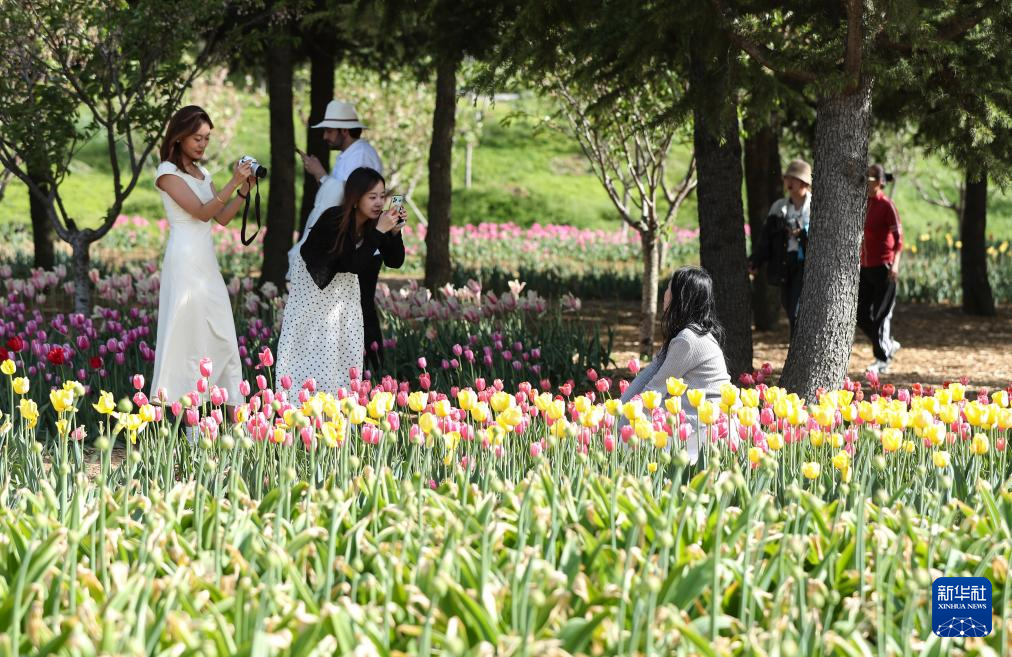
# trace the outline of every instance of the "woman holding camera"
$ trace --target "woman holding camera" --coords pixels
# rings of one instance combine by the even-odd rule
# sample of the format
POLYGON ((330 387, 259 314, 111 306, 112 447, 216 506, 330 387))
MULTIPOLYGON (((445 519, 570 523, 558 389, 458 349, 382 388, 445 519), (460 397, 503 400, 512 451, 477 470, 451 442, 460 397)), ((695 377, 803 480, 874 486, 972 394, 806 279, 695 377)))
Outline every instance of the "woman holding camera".
POLYGON ((406 222, 406 210, 396 205, 384 213, 385 181, 379 173, 369 168, 358 168, 351 173, 345 184, 343 205, 326 210, 310 231, 294 262, 278 348, 277 372, 279 376, 288 375, 299 385, 312 376, 318 389, 332 393, 350 385, 350 368, 362 368, 366 334, 379 329, 373 298, 378 272, 383 263, 398 268, 404 261, 404 244, 400 233, 406 222), (375 327, 368 327, 365 315, 368 320, 375 319, 375 327), (371 314, 363 311, 367 305, 372 308, 371 314))
POLYGON ((239 389, 242 372, 230 299, 218 265, 211 233, 211 220, 225 226, 238 212, 250 188, 252 172, 250 162, 236 163, 231 178, 221 191, 216 190, 208 170, 199 164, 208 145, 213 124, 205 111, 198 106, 187 106, 176 112, 169 122, 160 151, 161 162, 155 174, 155 185, 160 191, 170 228, 161 270, 156 352, 151 388, 153 398, 159 389, 164 389, 167 401, 174 401, 194 390, 200 375, 200 361, 208 357, 214 366, 208 384, 226 389, 231 400, 241 400, 239 389))

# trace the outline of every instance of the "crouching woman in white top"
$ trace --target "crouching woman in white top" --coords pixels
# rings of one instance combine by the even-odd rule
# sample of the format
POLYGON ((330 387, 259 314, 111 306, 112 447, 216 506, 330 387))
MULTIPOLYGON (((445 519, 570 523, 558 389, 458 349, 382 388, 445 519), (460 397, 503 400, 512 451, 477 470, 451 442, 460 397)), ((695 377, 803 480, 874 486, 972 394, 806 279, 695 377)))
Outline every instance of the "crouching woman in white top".
MULTIPOLYGON (((663 326, 664 336, 663 345, 649 365, 642 370, 622 395, 621 401, 625 403, 646 391, 656 391, 668 397, 666 381, 672 377, 683 380, 688 390, 699 389, 705 390, 707 399, 720 398, 722 384, 731 383, 722 349, 723 331, 716 317, 712 278, 700 267, 688 266, 679 269, 672 275, 664 294, 663 326)), ((696 427, 697 421, 696 410, 683 395, 682 407, 692 428, 685 444, 691 463, 697 462, 699 448, 696 427)))

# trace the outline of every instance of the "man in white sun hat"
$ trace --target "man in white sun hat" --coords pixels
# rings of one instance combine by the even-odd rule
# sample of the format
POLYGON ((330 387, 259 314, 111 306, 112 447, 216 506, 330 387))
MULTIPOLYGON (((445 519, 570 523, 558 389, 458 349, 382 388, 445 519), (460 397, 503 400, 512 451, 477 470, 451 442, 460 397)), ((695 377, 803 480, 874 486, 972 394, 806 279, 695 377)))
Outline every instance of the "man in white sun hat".
POLYGON ((301 237, 289 252, 290 265, 297 255, 309 232, 325 209, 340 205, 343 199, 344 185, 351 172, 360 167, 367 167, 383 173, 382 163, 375 149, 365 140, 360 137, 365 126, 361 123, 353 104, 335 100, 328 103, 323 121, 309 127, 323 130, 323 140, 333 149, 341 151, 329 175, 317 157, 300 153, 305 170, 316 178, 320 184, 316 194, 314 205, 301 237))

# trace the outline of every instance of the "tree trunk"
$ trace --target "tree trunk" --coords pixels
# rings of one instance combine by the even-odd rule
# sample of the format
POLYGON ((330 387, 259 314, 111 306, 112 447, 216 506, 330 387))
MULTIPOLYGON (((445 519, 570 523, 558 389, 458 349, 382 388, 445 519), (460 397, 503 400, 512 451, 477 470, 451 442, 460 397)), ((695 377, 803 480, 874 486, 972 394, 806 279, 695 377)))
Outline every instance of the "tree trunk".
MULTIPOLYGON (((334 85, 335 63, 331 38, 321 38, 311 45, 310 50, 311 71, 310 76, 310 119, 307 126, 306 153, 317 157, 328 172, 330 168, 330 148, 323 139, 323 130, 310 127, 323 119, 326 106, 334 97, 334 85)), ((307 172, 303 172, 302 200, 300 210, 299 229, 300 235, 304 231, 306 222, 315 202, 315 196, 319 186, 316 178, 307 172)))
MULTIPOLYGON (((34 248, 34 266, 45 269, 52 269, 55 265, 54 242, 54 232, 46 204, 35 195, 29 191, 30 211, 34 248)), ((45 191, 49 188, 45 185, 45 173, 29 168, 28 174, 35 184, 45 191)))
POLYGON ((452 146, 455 121, 457 58, 449 57, 439 62, 437 69, 435 107, 433 117, 433 130, 428 162, 429 174, 428 223, 426 235, 425 284, 431 291, 450 282, 452 272, 449 247, 451 219, 452 175, 452 146))
POLYGON ((860 252, 867 201, 865 178, 867 165, 871 108, 871 81, 865 81, 859 90, 846 95, 822 99, 817 106, 814 179, 811 220, 797 333, 791 343, 780 384, 806 398, 813 399, 817 388, 831 389, 840 386, 846 373, 853 345, 860 264, 860 252))
POLYGON ((658 235, 657 229, 640 232, 641 252, 643 267, 641 297, 641 316, 639 330, 639 352, 641 356, 653 356, 654 332, 657 318, 660 254, 658 235))
POLYGON ((694 144, 698 170, 697 205, 700 230, 700 263, 713 279, 717 316, 725 331, 724 353, 732 379, 752 368, 751 310, 742 198, 742 157, 736 108, 728 90, 727 64, 725 60, 708 63, 694 55, 690 72, 692 83, 696 91, 693 110, 694 122, 694 144), (712 107, 715 98, 719 101, 712 107))
POLYGON ((962 242, 961 257, 961 277, 964 312, 971 315, 984 316, 995 316, 996 309, 991 287, 988 278, 988 272, 986 248, 987 178, 984 174, 976 181, 968 171, 966 175, 965 195, 960 226, 960 237, 962 242))
POLYGON ((474 147, 473 143, 469 142, 466 145, 465 172, 465 189, 471 189, 472 185, 472 175, 473 157, 474 147))
POLYGON ((271 282, 283 289, 288 263, 287 253, 293 243, 295 212, 295 165, 293 156, 295 145, 292 92, 293 82, 293 62, 292 47, 286 30, 278 29, 266 58, 268 78, 271 159, 269 196, 266 216, 267 229, 264 241, 264 253, 261 282, 271 282))
MULTIPOLYGON (((778 133, 771 124, 760 127, 753 126, 744 142, 744 162, 751 244, 753 253, 771 205, 783 195, 778 133)), ((778 289, 768 284, 765 264, 756 271, 752 284, 752 306, 756 330, 766 331, 775 327, 780 314, 780 305, 778 289)))
POLYGON ((91 289, 92 285, 90 275, 90 242, 87 233, 91 231, 78 231, 71 234, 71 241, 74 283, 74 312, 88 317, 91 313, 91 289))

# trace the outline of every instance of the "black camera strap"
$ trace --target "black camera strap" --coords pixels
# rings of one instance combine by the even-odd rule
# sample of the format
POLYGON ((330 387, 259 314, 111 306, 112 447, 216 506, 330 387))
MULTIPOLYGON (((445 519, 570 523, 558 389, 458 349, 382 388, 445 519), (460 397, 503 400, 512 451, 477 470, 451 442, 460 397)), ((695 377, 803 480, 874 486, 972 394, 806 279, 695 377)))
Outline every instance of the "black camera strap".
POLYGON ((257 178, 254 184, 255 190, 254 213, 257 229, 250 237, 246 238, 248 215, 250 207, 250 197, 254 195, 254 190, 247 194, 244 206, 241 233, 241 241, 244 246, 249 246, 254 240, 258 234, 261 227, 261 212, 260 207, 261 201, 259 191, 259 178, 257 178))

